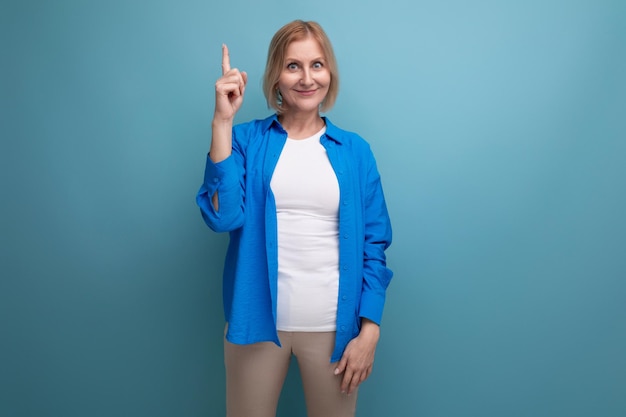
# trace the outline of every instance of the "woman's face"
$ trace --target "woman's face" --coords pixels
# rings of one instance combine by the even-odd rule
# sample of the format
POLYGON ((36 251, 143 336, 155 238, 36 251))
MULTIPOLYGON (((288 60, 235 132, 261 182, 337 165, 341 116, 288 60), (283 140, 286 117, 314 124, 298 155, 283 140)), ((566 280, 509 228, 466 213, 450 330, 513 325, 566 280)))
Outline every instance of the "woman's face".
POLYGON ((301 40, 293 41, 287 48, 281 74, 278 81, 278 88, 283 96, 282 112, 318 112, 319 106, 327 95, 331 79, 331 75, 327 67, 323 51, 317 41, 310 36, 301 40))

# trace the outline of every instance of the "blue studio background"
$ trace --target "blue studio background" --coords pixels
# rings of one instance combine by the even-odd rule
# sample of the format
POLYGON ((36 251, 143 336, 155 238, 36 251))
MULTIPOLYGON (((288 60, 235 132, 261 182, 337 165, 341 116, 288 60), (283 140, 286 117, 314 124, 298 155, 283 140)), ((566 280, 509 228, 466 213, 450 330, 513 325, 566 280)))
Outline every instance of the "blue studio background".
MULTIPOLYGON (((280 25, 297 18, 320 21, 334 42, 342 76, 340 97, 329 117, 339 126, 358 132, 372 144, 381 171, 394 227, 394 243, 387 254, 395 275, 389 293, 374 373, 360 391, 359 416, 482 417, 625 417, 626 411, 626 3, 620 0, 444 1, 405 0, 369 1, 234 0, 219 2, 193 0, 27 1, 7 0, 0 7, 2 59, 1 74, 2 171, 0 317, 0 415, 9 417, 224 416, 221 271, 227 236, 214 234, 203 224, 194 199, 201 181, 210 135, 214 82, 220 74, 221 43, 229 44, 233 65, 249 72, 250 82, 238 122, 269 115, 260 88, 268 42, 280 25)), ((296 368, 290 374, 280 404, 280 417, 306 415, 296 368)))

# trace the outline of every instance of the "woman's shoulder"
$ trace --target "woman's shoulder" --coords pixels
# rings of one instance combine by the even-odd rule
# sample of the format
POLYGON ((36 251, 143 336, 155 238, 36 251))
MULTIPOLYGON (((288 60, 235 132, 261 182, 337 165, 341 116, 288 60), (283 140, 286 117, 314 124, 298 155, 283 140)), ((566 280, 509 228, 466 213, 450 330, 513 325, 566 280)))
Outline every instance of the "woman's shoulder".
POLYGON ((327 118, 325 118, 326 124, 326 134, 340 144, 360 150, 368 152, 370 151, 370 145, 360 134, 353 131, 341 128, 335 125, 327 118))
POLYGON ((262 119, 255 119, 240 123, 234 125, 233 129, 237 131, 244 132, 251 132, 267 130, 271 126, 274 121, 278 121, 276 115, 272 115, 262 119))
POLYGON ((255 119, 233 125, 233 140, 241 144, 254 142, 263 138, 273 123, 277 119, 275 115, 262 119, 255 119))

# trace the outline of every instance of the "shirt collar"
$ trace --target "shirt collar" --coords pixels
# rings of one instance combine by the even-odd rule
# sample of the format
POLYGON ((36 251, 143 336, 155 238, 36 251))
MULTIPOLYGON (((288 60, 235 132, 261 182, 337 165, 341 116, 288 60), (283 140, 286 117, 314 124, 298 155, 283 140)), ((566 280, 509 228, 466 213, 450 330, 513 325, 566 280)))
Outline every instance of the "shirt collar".
MULTIPOLYGON (((327 117, 323 116, 326 126, 326 130, 325 135, 330 139, 340 144, 343 143, 343 137, 341 129, 332 124, 330 120, 327 117)), ((278 120, 278 115, 273 113, 273 115, 261 121, 262 131, 265 133, 268 129, 274 125, 281 131, 284 131, 278 120)))

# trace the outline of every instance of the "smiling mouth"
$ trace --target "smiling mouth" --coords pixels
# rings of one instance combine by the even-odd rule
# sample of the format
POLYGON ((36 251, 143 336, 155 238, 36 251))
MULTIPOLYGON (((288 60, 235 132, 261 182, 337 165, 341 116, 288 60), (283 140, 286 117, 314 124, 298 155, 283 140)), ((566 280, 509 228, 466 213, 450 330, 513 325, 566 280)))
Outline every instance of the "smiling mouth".
POLYGON ((298 94, 308 96, 315 94, 317 90, 308 90, 304 91, 300 90, 295 90, 298 94))

